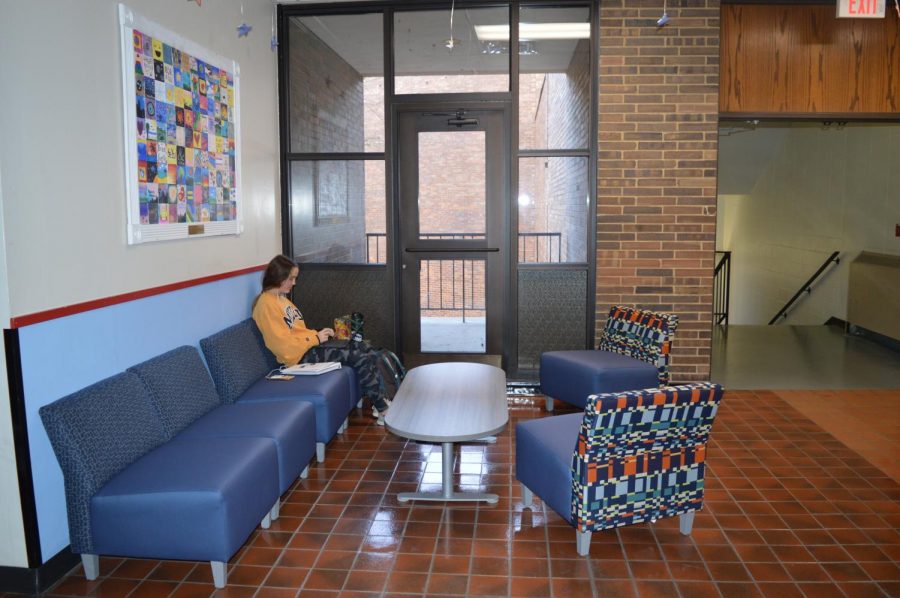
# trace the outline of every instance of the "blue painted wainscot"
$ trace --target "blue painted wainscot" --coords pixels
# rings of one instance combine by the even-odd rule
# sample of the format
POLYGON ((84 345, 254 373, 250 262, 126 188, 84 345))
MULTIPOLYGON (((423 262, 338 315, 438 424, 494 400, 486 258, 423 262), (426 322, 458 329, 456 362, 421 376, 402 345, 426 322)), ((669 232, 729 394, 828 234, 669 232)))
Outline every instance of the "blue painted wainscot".
POLYGON ((261 271, 237 276, 131 301, 19 328, 23 381, 34 489, 42 562, 46 562, 69 544, 63 477, 38 414, 39 408, 81 388, 124 370, 128 367, 184 344, 198 346, 199 340, 248 317, 252 301, 260 287, 261 271))

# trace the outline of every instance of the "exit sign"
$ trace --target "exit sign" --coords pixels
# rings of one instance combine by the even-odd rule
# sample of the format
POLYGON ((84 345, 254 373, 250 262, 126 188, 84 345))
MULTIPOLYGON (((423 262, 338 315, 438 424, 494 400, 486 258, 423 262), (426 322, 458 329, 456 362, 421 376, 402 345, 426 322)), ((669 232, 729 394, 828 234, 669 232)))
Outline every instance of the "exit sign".
POLYGON ((885 0, 837 0, 837 18, 885 18, 885 0))

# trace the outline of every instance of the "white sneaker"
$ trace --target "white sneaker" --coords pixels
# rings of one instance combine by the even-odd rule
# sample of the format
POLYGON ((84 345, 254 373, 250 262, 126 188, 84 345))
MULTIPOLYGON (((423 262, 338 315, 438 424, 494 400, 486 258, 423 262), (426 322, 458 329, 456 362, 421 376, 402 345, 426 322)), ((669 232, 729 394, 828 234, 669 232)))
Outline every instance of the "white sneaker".
POLYGON ((384 424, 384 419, 386 411, 380 412, 377 408, 373 407, 372 409, 373 413, 373 417, 376 418, 376 425, 383 426, 384 424))

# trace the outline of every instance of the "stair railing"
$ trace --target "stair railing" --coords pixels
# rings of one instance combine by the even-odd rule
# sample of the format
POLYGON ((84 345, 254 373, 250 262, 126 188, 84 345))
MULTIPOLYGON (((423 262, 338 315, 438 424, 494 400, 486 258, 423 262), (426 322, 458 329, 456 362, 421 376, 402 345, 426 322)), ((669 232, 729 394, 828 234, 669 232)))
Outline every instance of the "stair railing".
POLYGON ((793 296, 769 322, 768 325, 773 325, 782 317, 786 318, 789 309, 798 299, 804 292, 808 295, 812 293, 812 285, 824 272, 831 264, 840 264, 840 259, 839 257, 840 251, 834 251, 810 278, 800 288, 793 296))
POLYGON ((730 297, 730 273, 731 251, 716 251, 715 253, 721 256, 714 270, 714 277, 713 300, 714 305, 713 318, 714 325, 728 324, 730 297))

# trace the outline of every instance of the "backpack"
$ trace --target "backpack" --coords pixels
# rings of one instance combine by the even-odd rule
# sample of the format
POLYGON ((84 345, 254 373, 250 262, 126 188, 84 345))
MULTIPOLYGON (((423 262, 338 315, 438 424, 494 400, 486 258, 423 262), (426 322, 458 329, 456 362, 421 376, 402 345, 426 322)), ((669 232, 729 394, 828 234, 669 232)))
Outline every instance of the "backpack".
POLYGON ((406 374, 406 370, 398 356, 393 352, 388 349, 378 349, 379 357, 378 363, 380 372, 384 381, 386 395, 389 400, 393 400, 406 374))

